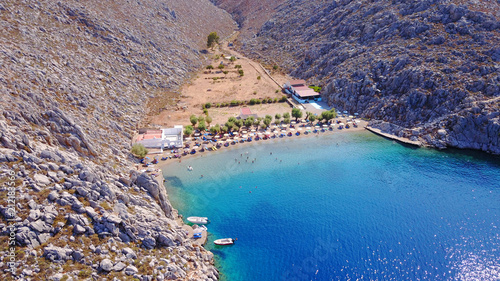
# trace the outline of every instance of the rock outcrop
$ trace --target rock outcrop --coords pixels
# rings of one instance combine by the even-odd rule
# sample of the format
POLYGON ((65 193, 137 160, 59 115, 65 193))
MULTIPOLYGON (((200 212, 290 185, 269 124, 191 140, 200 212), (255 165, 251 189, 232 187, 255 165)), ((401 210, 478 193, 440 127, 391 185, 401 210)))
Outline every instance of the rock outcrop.
MULTIPOLYGON (((264 23, 255 37, 243 36, 238 43, 244 53, 260 59, 268 65, 278 65, 295 76, 306 79, 309 83, 323 86, 323 94, 327 102, 339 109, 359 113, 363 117, 373 120, 372 126, 376 126, 381 121, 391 123, 401 128, 393 133, 411 135, 426 143, 438 147, 448 147, 471 148, 499 154, 500 120, 497 114, 500 110, 500 70, 498 64, 500 60, 500 4, 496 1, 445 1, 441 0, 409 1, 322 1, 287 0, 274 10, 271 19, 264 23)), ((252 9, 255 5, 228 7, 228 12, 245 7, 252 9)), ((223 7, 230 6, 227 1, 215 1, 223 7)))
POLYGON ((138 173, 133 166, 138 161, 129 154, 132 135, 150 109, 156 109, 176 99, 175 93, 192 71, 202 67, 204 60, 200 51, 205 48, 207 35, 214 30, 224 37, 232 33, 236 25, 229 14, 206 0, 196 1, 147 0, 130 2, 74 1, 19 1, 7 0, 0 4, 0 111, 0 181, 2 185, 0 204, 0 231, 2 242, 0 270, 21 280, 101 280, 111 273, 120 279, 156 280, 171 279, 216 280, 219 274, 203 248, 195 246, 177 221, 177 214, 168 201, 165 189, 151 175, 138 173), (9 263, 8 255, 15 255, 15 264, 9 263))

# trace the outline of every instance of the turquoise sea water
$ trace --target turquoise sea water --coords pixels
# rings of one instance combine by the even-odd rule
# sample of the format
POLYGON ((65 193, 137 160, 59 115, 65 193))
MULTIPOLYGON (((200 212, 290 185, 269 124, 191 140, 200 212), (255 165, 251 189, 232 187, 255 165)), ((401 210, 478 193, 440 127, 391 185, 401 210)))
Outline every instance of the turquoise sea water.
POLYGON ((362 132, 268 141, 261 141, 238 149, 238 145, 216 152, 204 152, 203 156, 172 163, 163 169, 171 203, 185 216, 207 216, 212 222, 207 225, 210 235, 206 247, 215 254, 216 262, 225 280, 472 280, 498 280, 500 275, 500 159, 481 154, 409 148, 366 132, 362 132), (226 237, 238 237, 234 246, 213 246, 213 240, 226 237), (186 170, 188 165, 193 166, 193 171, 186 170))

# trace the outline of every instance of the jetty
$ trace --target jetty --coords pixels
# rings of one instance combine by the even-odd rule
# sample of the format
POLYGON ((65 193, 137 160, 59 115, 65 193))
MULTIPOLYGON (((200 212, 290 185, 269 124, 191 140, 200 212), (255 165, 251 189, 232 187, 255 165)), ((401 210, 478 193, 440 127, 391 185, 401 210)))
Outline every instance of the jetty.
POLYGON ((422 142, 418 141, 413 141, 407 138, 400 137, 387 133, 382 132, 380 129, 375 128, 367 126, 365 128, 371 132, 373 133, 398 142, 405 144, 407 144, 420 147, 423 146, 422 142))

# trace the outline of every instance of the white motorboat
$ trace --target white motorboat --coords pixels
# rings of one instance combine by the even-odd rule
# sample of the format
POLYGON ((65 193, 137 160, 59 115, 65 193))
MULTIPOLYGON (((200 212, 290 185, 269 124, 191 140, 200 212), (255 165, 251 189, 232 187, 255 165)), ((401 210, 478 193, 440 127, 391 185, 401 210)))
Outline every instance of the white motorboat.
POLYGON ((208 219, 207 217, 198 217, 192 216, 194 217, 188 217, 187 220, 192 223, 195 224, 207 224, 209 220, 208 219))
POLYGON ((214 241, 214 244, 219 245, 230 245, 234 244, 234 242, 238 239, 228 238, 224 238, 222 239, 218 239, 214 241))

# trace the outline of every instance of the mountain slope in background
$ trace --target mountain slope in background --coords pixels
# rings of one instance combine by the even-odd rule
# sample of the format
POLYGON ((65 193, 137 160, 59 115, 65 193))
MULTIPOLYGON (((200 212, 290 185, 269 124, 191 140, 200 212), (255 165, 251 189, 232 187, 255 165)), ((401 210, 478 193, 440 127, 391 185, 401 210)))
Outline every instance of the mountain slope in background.
POLYGON ((295 76, 323 86, 323 94, 327 102, 339 109, 359 113, 364 117, 374 120, 371 125, 390 133, 422 141, 440 148, 448 147, 469 148, 500 154, 500 99, 500 22, 500 1, 352 1, 288 0, 273 11, 271 17, 261 28, 256 38, 242 36, 239 40, 242 51, 271 65, 278 64, 295 76))
POLYGON ((216 280, 219 274, 213 265, 212 254, 193 244, 177 220, 177 215, 170 205, 164 188, 149 175, 135 171, 136 160, 130 154, 131 139, 146 113, 148 101, 154 98, 172 95, 193 71, 199 69, 205 62, 199 51, 206 48, 206 39, 209 32, 216 31, 223 37, 231 34, 236 26, 230 15, 206 0, 173 1, 168 0, 114 1, 19 1, 7 0, 0 3, 0 128, 0 182, 2 186, 0 202, 2 273, 7 276, 11 267, 5 258, 10 253, 8 237, 15 237, 15 275, 17 279, 50 280, 77 280, 110 278, 150 280, 154 278, 216 280), (8 193, 3 184, 14 184, 16 190, 8 193), (16 205, 13 209, 8 198, 13 192, 16 205))

